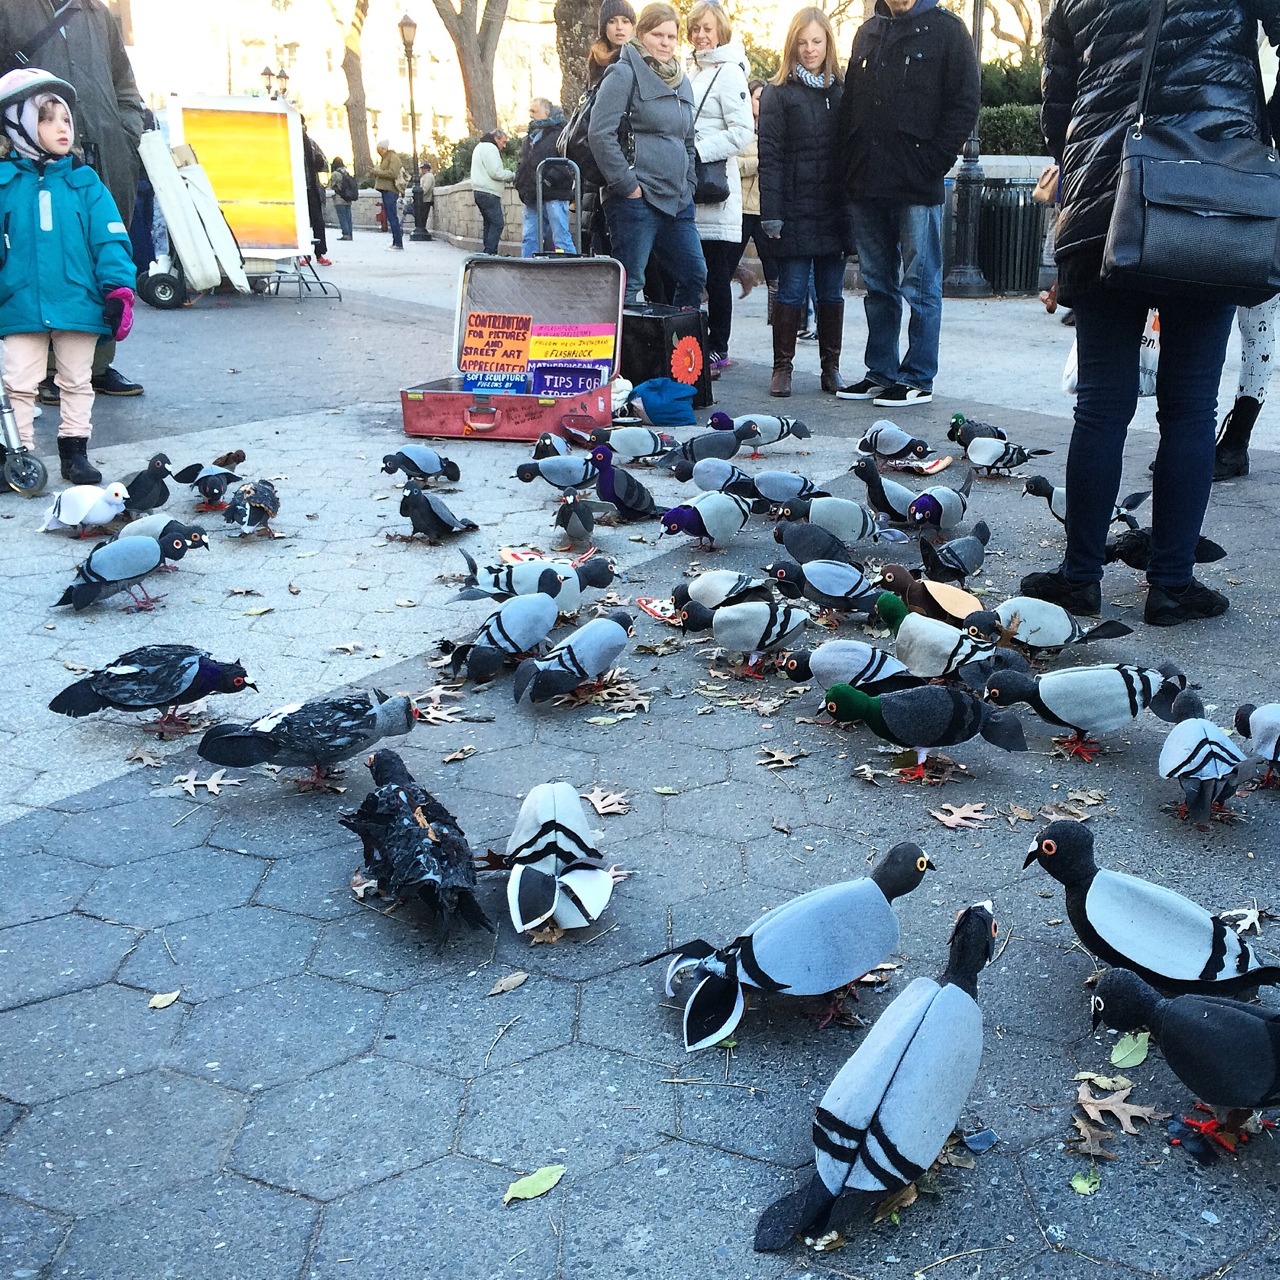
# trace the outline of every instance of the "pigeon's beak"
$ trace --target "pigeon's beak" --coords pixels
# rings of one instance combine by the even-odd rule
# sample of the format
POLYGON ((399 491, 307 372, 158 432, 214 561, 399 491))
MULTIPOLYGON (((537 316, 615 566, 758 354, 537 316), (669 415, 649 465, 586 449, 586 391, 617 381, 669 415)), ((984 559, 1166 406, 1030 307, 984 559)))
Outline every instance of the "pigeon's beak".
POLYGON ((1099 1002, 1095 1000, 1092 1005, 1091 1016, 1091 1025, 1092 1031, 1096 1032, 1101 1024, 1103 1016, 1102 1008, 1099 1006, 1099 1002))
POLYGON ((1037 858, 1037 847, 1032 845, 1023 863, 1023 870, 1028 869, 1037 858))
POLYGON ((926 856, 926 869, 931 870, 937 870, 936 865, 932 862, 933 861, 926 856))
POLYGON ((252 689, 256 692, 258 691, 258 688, 254 682, 247 680, 245 682, 245 687, 252 689))

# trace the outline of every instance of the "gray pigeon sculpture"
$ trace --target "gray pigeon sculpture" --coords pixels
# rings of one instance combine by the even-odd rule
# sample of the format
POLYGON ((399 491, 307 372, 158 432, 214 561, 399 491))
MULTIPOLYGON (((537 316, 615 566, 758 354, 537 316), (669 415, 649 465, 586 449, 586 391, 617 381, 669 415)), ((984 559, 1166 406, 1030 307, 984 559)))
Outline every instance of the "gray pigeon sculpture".
POLYGON ((1235 795, 1241 781, 1246 755, 1224 730, 1205 717, 1205 710, 1200 698, 1192 689, 1185 689, 1174 698, 1171 709, 1175 722, 1160 751, 1158 770, 1160 777, 1178 780, 1185 797, 1181 817, 1196 824, 1205 824, 1216 815, 1226 815, 1226 802, 1235 795))
POLYGON ((745 1012, 745 987, 794 996, 820 996, 838 992, 882 963, 898 946, 900 928, 892 903, 917 888, 934 864, 915 843, 899 843, 883 855, 867 877, 814 889, 766 912, 729 945, 718 950, 700 938, 649 958, 644 963, 671 956, 666 979, 666 995, 674 996, 673 984, 688 970, 698 981, 684 1008, 683 1027, 686 1051, 694 1052, 714 1045, 731 1035, 745 1012))
POLYGON ((960 912, 950 937, 949 961, 937 980, 918 977, 888 1006, 828 1088, 816 1110, 813 1127, 816 1169, 806 1187, 775 1202, 762 1213, 756 1228, 754 1247, 759 1252, 784 1250, 798 1236, 814 1239, 834 1230, 846 1231, 856 1214, 868 1215, 873 1204, 921 1177, 935 1161, 960 1119, 981 1062, 984 1024, 977 1000, 977 975, 994 957, 997 927, 989 901, 960 912))
POLYGON ((410 443, 401 446, 396 452, 383 456, 381 470, 389 475, 401 471, 409 478, 424 484, 441 477, 455 484, 460 478, 460 470, 456 463, 441 455, 434 449, 418 443, 410 443))
POLYGON ((538 651, 542 643, 555 627, 559 613, 558 596, 563 579, 553 568, 543 570, 537 593, 511 597, 486 619, 471 642, 454 646, 449 651, 454 677, 464 675, 478 684, 487 682, 495 677, 506 662, 538 651))
POLYGON ((813 650, 796 650, 787 652, 779 668, 787 678, 797 682, 813 681, 824 691, 837 684, 846 684, 873 694, 919 686, 923 681, 911 674, 901 662, 886 650, 861 641, 846 639, 835 639, 823 643, 813 650))
MULTIPOLYGON (((56 603, 55 607, 71 605, 77 613, 122 591, 128 592, 132 600, 126 611, 150 610, 163 596, 151 596, 141 584, 144 578, 167 562, 180 561, 190 547, 188 528, 176 521, 169 521, 159 539, 145 537, 120 539, 98 544, 77 569, 76 578, 56 603), (135 587, 142 592, 141 599, 135 593, 135 587)), ((207 550, 208 542, 201 540, 207 550)))
POLYGON ((525 659, 516 670, 513 691, 517 704, 527 701, 536 705, 570 693, 586 681, 599 679, 609 672, 625 650, 627 642, 634 632, 632 616, 624 610, 613 610, 605 616, 591 619, 559 643, 542 659, 525 659))
POLYGON ((984 521, 977 521, 968 535, 937 545, 922 536, 919 545, 924 577, 929 580, 964 587, 967 578, 979 572, 983 566, 986 548, 992 535, 989 527, 984 521))
POLYGON ((860 504, 847 499, 827 496, 811 498, 797 497, 782 504, 780 514, 782 520, 790 522, 803 521, 827 531, 847 546, 875 535, 879 527, 873 514, 860 504))
POLYGON ((1234 723, 1237 731, 1243 739, 1251 743, 1251 756, 1265 766, 1265 772, 1259 784, 1263 787, 1280 786, 1280 703, 1268 703, 1260 706, 1252 703, 1244 703, 1235 712, 1234 723))

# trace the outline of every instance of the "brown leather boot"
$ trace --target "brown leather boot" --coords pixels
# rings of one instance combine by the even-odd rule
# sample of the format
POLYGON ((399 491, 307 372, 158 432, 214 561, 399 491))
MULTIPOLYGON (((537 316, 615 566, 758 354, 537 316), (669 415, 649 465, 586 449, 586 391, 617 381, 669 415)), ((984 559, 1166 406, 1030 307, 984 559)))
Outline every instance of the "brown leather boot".
POLYGON ((821 391, 832 395, 841 390, 844 384, 839 369, 839 362, 842 349, 844 306, 842 302, 818 304, 816 311, 817 327, 821 372, 821 391))
POLYGON ((802 308, 775 301, 772 331, 773 339, 773 370, 769 392, 772 397, 785 398, 791 396, 793 364, 798 334, 802 318, 802 308))

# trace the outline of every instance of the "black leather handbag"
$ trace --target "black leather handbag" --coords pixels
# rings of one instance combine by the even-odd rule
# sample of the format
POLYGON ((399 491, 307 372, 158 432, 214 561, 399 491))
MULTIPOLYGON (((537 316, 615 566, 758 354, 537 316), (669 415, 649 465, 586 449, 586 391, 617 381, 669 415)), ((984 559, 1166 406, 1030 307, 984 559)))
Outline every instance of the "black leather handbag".
MULTIPOLYGON (((730 195, 730 186, 727 170, 727 160, 705 161, 695 155, 695 186, 693 198, 695 204, 718 204, 727 201, 730 195)), ((694 115, 693 124, 696 134, 696 121, 724 65, 717 70, 694 115)))
MULTIPOLYGON (((1280 159, 1275 148, 1256 138, 1205 139, 1185 128, 1146 120, 1155 53, 1167 0, 1154 0, 1147 28, 1136 118, 1124 139, 1118 188, 1103 255, 1102 278, 1109 285, 1141 292, 1197 297, 1210 301, 1255 306, 1280 292, 1280 159)), ((1259 72, 1259 120, 1265 119, 1259 72)))

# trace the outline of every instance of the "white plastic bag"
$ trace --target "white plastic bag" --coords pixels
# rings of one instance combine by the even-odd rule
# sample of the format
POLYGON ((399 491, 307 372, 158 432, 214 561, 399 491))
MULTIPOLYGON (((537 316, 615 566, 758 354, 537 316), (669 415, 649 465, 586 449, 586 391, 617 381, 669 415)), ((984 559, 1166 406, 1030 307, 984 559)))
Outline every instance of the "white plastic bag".
MULTIPOLYGON (((1159 340, 1159 313, 1153 309, 1148 314, 1141 341, 1140 356, 1139 397, 1155 396, 1160 347, 1159 340)), ((1074 338, 1062 373, 1062 387, 1064 394, 1074 397, 1078 389, 1078 342, 1074 338)))

